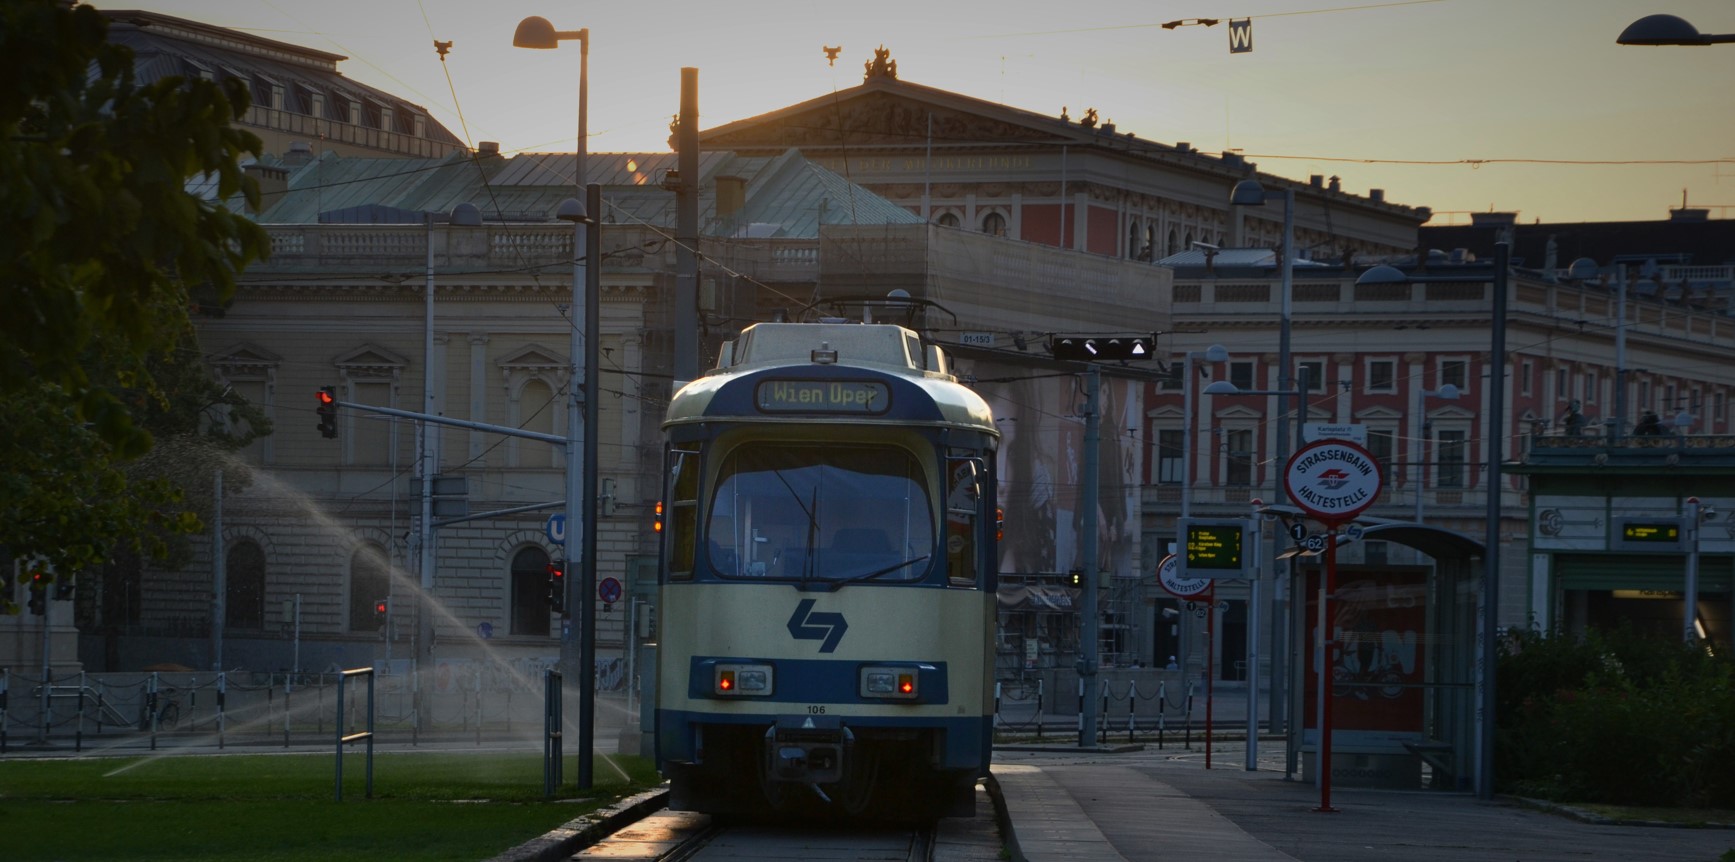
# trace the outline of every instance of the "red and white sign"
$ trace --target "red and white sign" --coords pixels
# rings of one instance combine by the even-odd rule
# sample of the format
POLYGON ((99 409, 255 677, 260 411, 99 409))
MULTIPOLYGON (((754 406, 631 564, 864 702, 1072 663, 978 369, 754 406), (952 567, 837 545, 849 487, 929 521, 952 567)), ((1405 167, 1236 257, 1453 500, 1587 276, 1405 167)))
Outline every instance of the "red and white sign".
POLYGON ((1348 441, 1328 438, 1305 445, 1291 457, 1284 471, 1285 485, 1293 502, 1314 518, 1333 526, 1351 520, 1375 502, 1382 488, 1383 478, 1377 461, 1365 448, 1348 441))
POLYGON ((1212 586, 1212 579, 1203 577, 1193 577, 1183 578, 1179 577, 1179 567, 1175 554, 1169 554, 1162 560, 1157 569, 1159 584, 1169 593, 1179 598, 1192 598, 1205 592, 1212 586))

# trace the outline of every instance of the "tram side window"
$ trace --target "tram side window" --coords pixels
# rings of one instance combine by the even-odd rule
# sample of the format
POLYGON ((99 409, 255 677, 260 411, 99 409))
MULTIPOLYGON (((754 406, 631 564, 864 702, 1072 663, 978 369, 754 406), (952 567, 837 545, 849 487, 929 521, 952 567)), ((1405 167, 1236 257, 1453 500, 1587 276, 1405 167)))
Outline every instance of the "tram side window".
POLYGON ((694 566, 697 519, 697 502, 699 463, 695 452, 677 452, 672 455, 676 459, 669 518, 670 531, 668 555, 670 576, 679 579, 691 579, 694 566))
POLYGON ((947 574, 951 583, 959 585, 973 585, 979 578, 978 552, 976 539, 979 523, 982 494, 980 462, 969 458, 954 458, 947 461, 946 546, 947 574))

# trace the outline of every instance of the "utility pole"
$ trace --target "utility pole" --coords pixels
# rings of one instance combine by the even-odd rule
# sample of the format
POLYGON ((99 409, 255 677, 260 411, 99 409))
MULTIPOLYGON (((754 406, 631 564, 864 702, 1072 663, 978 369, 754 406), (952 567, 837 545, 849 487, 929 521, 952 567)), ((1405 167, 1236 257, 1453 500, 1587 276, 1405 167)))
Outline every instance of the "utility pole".
POLYGON ((1079 747, 1094 745, 1098 720, 1094 683, 1098 673, 1098 654, 1099 632, 1097 536, 1098 519, 1100 418, 1099 413, 1100 374, 1097 365, 1091 364, 1085 374, 1086 398, 1084 411, 1085 427, 1083 479, 1079 503, 1083 516, 1080 537, 1084 572, 1078 668, 1081 691, 1079 747))

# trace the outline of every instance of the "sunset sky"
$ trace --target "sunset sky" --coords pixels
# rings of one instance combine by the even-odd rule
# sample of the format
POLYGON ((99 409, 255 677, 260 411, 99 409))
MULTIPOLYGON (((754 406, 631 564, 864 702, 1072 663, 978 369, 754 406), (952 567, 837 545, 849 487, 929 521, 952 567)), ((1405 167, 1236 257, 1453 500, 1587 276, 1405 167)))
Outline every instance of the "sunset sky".
POLYGON ((841 3, 824 0, 669 0, 635 3, 535 0, 135 0, 108 8, 143 8, 347 56, 339 70, 422 106, 467 142, 498 141, 506 152, 573 150, 579 53, 576 41, 549 52, 512 48, 511 35, 522 17, 541 14, 561 30, 591 29, 589 81, 591 151, 667 151, 668 123, 678 108, 680 68, 699 68, 701 126, 707 129, 856 85, 876 46, 888 47, 902 79, 1040 113, 1080 117, 1088 107, 1122 131, 1162 143, 1188 142, 1209 154, 1237 148, 1264 171, 1296 178, 1337 174, 1348 192, 1382 188, 1390 201, 1435 209, 1435 224, 1466 223, 1470 212, 1517 212, 1522 222, 1657 220, 1685 201, 1717 218, 1735 218, 1735 44, 1700 47, 1623 47, 1614 38, 1633 20, 1659 11, 1679 15, 1707 33, 1735 33, 1735 4, 1726 0, 1325 0, 1079 0, 1037 3, 1026 0, 887 0, 841 3), (1254 51, 1230 55, 1227 21, 1251 18, 1254 51), (1220 18, 1217 26, 1160 27, 1166 20, 1220 18), (432 41, 456 42, 443 66, 432 41), (843 46, 834 67, 820 49, 843 46))

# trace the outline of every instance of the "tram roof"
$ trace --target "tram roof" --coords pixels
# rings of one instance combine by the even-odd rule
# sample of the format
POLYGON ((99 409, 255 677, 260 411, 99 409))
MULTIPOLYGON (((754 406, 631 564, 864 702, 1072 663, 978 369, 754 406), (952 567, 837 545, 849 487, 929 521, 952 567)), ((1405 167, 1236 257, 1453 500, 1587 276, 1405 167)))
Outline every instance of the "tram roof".
MULTIPOLYGON (((920 390, 932 401, 942 423, 975 428, 999 436, 986 401, 951 375, 944 353, 932 345, 924 345, 916 332, 898 325, 843 323, 759 323, 745 329, 737 340, 726 347, 718 367, 679 390, 671 400, 664 425, 704 421, 715 398, 729 383, 779 368, 796 372, 842 367, 867 370, 895 376, 920 390)), ((834 418, 856 422, 874 422, 873 416, 841 414, 834 418)))

